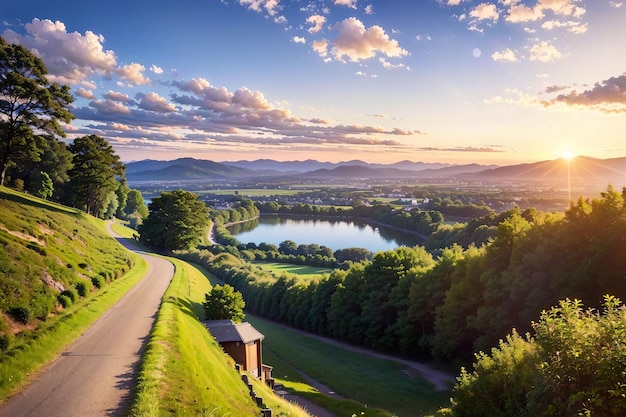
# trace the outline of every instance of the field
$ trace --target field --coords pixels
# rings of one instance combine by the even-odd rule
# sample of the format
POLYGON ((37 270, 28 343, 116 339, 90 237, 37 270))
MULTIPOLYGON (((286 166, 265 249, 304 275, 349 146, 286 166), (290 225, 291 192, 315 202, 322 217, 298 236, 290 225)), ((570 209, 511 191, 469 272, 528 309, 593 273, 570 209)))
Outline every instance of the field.
POLYGON ((263 188, 247 189, 229 189, 221 190, 223 189, 200 190, 194 192, 201 194, 230 195, 240 195, 246 197, 260 197, 277 195, 278 196, 291 196, 296 195, 301 192, 307 192, 311 191, 310 189, 292 187, 288 188, 275 188, 267 189, 263 188))
POLYGON ((273 377, 297 395, 319 404, 339 416, 349 415, 416 417, 434 415, 438 409, 449 405, 450 391, 436 391, 431 384, 412 373, 406 371, 406 367, 393 361, 374 359, 365 355, 336 347, 281 325, 255 317, 248 316, 247 320, 265 335, 264 344, 264 362, 274 367, 273 377), (314 379, 330 387, 339 394, 356 401, 332 399, 320 393, 309 385, 298 371, 303 372, 314 379))
POLYGON ((277 277, 278 277, 284 273, 294 274, 306 280, 321 278, 322 274, 327 274, 331 272, 331 270, 327 268, 316 267, 304 265, 297 265, 284 263, 266 262, 254 262, 254 265, 261 267, 264 270, 270 272, 277 277))

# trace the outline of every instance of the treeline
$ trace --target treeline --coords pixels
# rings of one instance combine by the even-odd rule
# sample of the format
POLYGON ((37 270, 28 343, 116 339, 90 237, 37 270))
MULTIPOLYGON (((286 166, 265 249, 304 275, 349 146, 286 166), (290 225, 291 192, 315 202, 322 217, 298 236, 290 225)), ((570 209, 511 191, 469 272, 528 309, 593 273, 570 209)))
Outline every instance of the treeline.
POLYGON ((285 240, 277 246, 263 242, 259 244, 252 242, 246 244, 228 245, 197 246, 199 250, 204 250, 216 255, 223 253, 229 253, 248 262, 256 261, 277 262, 299 265, 304 265, 334 269, 340 269, 347 270, 354 263, 369 260, 373 257, 373 252, 363 248, 347 248, 334 251, 328 247, 315 244, 297 244, 290 240, 285 240))
POLYGON ((229 224, 237 223, 254 219, 258 217, 260 212, 252 200, 241 198, 232 200, 233 207, 223 210, 209 209, 209 216, 213 224, 213 239, 218 243, 225 245, 236 246, 241 243, 225 228, 229 224))
POLYGON ((205 251, 188 252, 185 257, 206 267, 213 273, 243 293, 250 311, 287 324, 379 350, 414 357, 432 357, 448 360, 470 360, 473 352, 490 348, 514 328, 522 333, 531 330, 530 324, 540 313, 566 298, 576 298, 598 303, 607 292, 625 299, 626 263, 622 262, 626 240, 626 190, 621 193, 609 187, 600 198, 590 201, 581 199, 562 215, 528 210, 511 210, 498 224, 495 238, 488 245, 464 249, 458 245, 445 249, 435 258, 422 247, 409 248, 405 247, 375 254, 371 261, 355 264, 347 271, 336 270, 329 276, 314 282, 302 283, 293 278, 272 279, 249 263, 230 254, 215 255, 205 251))
POLYGON ((0 36, 0 97, 0 186, 9 185, 20 191, 26 191, 40 197, 81 209, 99 218, 108 218, 116 215, 131 220, 131 224, 138 223, 147 216, 147 209, 139 191, 131 192, 124 179, 125 167, 107 140, 95 135, 79 137, 67 145, 58 138, 66 136, 61 123, 70 123, 74 116, 71 112, 71 104, 74 100, 69 86, 50 82, 47 78, 47 69, 42 60, 20 44, 9 44, 0 36))
POLYGON ((90 135, 77 138, 67 145, 56 139, 50 138, 32 143, 32 156, 17 159, 7 168, 6 175, 7 183, 19 191, 25 191, 42 198, 80 209, 99 218, 110 218, 114 216, 129 220, 131 227, 136 228, 149 214, 142 194, 137 190, 130 189, 124 177, 125 167, 111 146, 104 138, 94 135, 90 135))

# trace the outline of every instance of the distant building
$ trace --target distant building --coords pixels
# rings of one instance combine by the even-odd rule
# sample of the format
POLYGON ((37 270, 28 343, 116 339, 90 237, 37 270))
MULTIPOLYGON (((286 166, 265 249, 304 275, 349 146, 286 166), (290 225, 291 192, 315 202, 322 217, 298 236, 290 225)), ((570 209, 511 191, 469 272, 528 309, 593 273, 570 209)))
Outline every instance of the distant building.
POLYGON ((262 364, 262 346, 261 342, 265 336, 255 329, 251 324, 247 322, 236 324, 231 320, 210 320, 204 322, 206 328, 213 336, 225 352, 231 356, 238 365, 244 370, 270 384, 272 381, 271 375, 272 367, 262 364))

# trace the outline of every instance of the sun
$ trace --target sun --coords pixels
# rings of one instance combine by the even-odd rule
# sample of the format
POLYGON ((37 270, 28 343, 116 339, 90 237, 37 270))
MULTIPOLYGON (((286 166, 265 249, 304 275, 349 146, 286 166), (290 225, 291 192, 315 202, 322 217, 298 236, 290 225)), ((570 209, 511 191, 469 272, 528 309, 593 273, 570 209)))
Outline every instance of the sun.
POLYGON ((566 150, 561 153, 561 156, 564 160, 569 161, 573 160, 576 156, 573 152, 569 150, 566 150))

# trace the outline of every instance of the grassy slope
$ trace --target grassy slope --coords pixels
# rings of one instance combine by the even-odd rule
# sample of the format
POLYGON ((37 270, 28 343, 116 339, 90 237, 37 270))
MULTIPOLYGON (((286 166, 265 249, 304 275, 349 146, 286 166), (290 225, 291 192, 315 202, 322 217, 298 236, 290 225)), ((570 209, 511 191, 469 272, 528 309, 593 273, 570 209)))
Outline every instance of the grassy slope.
MULTIPOLYGON (((79 281, 91 288, 91 278, 101 276, 110 281, 122 275, 132 264, 132 257, 114 240, 107 236, 104 222, 78 211, 4 188, 0 188, 0 312, 6 313, 17 307, 26 308, 31 316, 28 321, 29 329, 37 325, 36 319, 46 319, 56 311, 58 290, 53 289, 49 283, 53 281, 67 289, 75 289, 79 281)), ((17 333, 28 328, 20 328, 16 322, 11 323, 11 317, 5 316, 0 321, 10 325, 10 330, 0 325, 0 333, 17 333)))
POLYGON ((13 334, 9 350, 0 355, 0 403, 37 375, 36 371, 56 357, 131 288, 146 273, 146 264, 140 257, 128 254, 116 241, 108 236, 104 222, 69 208, 48 202, 4 188, 0 188, 0 253, 4 257, 0 262, 0 303, 2 314, 0 320, 3 324, 0 334, 13 334), (55 292, 41 282, 41 276, 47 274, 70 289, 78 279, 84 280, 101 272, 114 280, 99 290, 92 288, 89 294, 65 310, 54 304, 53 309, 43 320, 34 318, 25 325, 15 322, 5 312, 17 302, 33 309, 42 308, 43 301, 50 299, 56 305, 55 292), (132 270, 121 278, 113 279, 128 268, 128 264, 134 264, 132 270), (36 242, 35 251, 27 246, 36 242))
MULTIPOLYGON (((176 274, 165 296, 143 360, 136 397, 130 415, 143 417, 167 415, 186 416, 233 416, 260 415, 260 410, 250 397, 247 388, 235 369, 233 360, 223 352, 198 319, 203 316, 202 304, 205 295, 212 287, 210 279, 215 283, 220 283, 205 271, 180 260, 171 259, 176 267, 176 274)), ((300 408, 283 400, 258 381, 254 381, 255 392, 264 399, 265 404, 274 410, 275 415, 299 417, 308 416, 300 408)))
POLYGON ((386 416, 394 414, 400 416, 433 416, 438 409, 449 404, 449 392, 437 392, 428 382, 403 373, 404 366, 395 362, 375 359, 335 347, 271 322, 252 317, 248 320, 267 337, 264 341, 266 362, 274 367, 274 376, 297 395, 307 398, 340 415, 360 415, 362 411, 367 411, 365 415, 386 416), (295 370, 297 368, 333 389, 342 396, 356 400, 359 404, 329 399, 307 385, 295 370), (388 411, 364 409, 364 405, 388 411))

